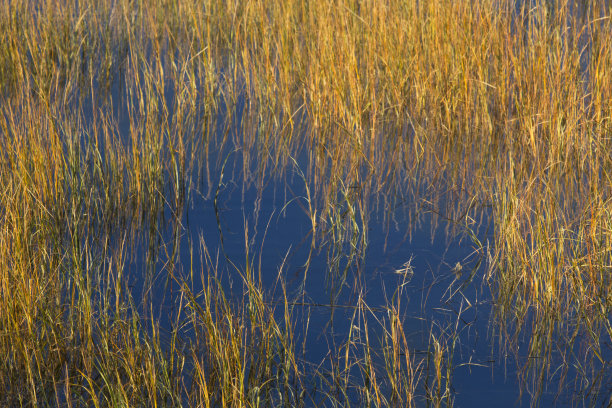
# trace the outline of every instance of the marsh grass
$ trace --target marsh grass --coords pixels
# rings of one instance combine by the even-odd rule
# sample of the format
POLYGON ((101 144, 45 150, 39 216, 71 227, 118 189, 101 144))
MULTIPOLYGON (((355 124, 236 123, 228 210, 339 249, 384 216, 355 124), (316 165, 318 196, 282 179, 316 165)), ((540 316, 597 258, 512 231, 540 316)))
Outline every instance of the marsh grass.
POLYGON ((412 406, 422 397, 435 405, 452 405, 452 357, 456 331, 432 329, 430 352, 422 362, 413 355, 403 331, 400 293, 388 303, 384 320, 362 301, 356 303, 351 332, 342 347, 330 351, 332 369, 307 370, 296 349, 296 301, 284 290, 270 295, 250 258, 230 272, 239 275, 246 291, 242 303, 223 292, 216 260, 201 244, 202 271, 190 269, 180 255, 185 207, 197 191, 214 191, 216 175, 229 151, 241 155, 239 177, 258 188, 294 172, 305 184, 305 195, 299 198, 311 222, 311 251, 327 251, 330 304, 340 287, 352 287, 355 294, 365 290, 360 272, 372 221, 394 226, 397 208, 403 208, 412 230, 431 215, 432 231, 443 222, 449 235, 489 214, 495 230, 486 275, 495 306, 495 329, 502 347, 528 357, 519 376, 535 402, 553 379, 561 391, 566 385, 595 403, 609 394, 609 366, 604 347, 611 339, 612 276, 611 147, 612 58, 610 6, 606 2, 414 1, 143 1, 4 1, 0 5, 0 350, 0 402, 6 405, 43 406, 195 405, 218 406, 308 405, 324 395, 323 405, 348 405, 355 389, 362 403, 372 406, 412 406), (168 281, 182 309, 171 316, 174 328, 162 336, 149 293, 159 279, 168 281), (141 293, 133 293, 133 264, 139 244, 146 247, 146 279, 141 293), (572 369, 580 372, 574 384, 562 381, 572 369), (319 377, 317 397, 307 385, 319 377), (190 284, 199 272, 201 292, 190 284))

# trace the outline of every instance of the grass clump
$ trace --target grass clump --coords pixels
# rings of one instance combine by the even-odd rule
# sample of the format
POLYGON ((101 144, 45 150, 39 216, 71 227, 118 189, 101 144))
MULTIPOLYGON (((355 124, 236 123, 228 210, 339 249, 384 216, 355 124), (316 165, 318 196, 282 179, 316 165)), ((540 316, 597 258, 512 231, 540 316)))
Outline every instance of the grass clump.
POLYGON ((448 235, 487 217, 494 227, 486 273, 500 344, 525 360, 519 376, 535 402, 554 380, 562 391, 569 372, 580 372, 572 389, 605 399, 609 368, 604 345, 611 340, 612 279, 611 117, 612 81, 611 11, 608 2, 515 1, 238 1, 17 1, 0 2, 0 223, 0 392, 6 405, 202 405, 349 405, 355 389, 360 401, 375 406, 411 406, 422 396, 431 403, 452 405, 451 380, 454 337, 432 336, 429 359, 416 360, 403 330, 400 294, 385 306, 387 318, 381 318, 362 299, 355 304, 352 328, 341 347, 331 347, 330 356, 344 356, 314 369, 296 353, 296 296, 268 292, 250 264, 230 268, 245 288, 242 302, 224 292, 218 265, 203 246, 202 276, 196 286, 184 250, 185 242, 197 241, 187 228, 185 209, 200 191, 210 194, 230 152, 239 157, 229 177, 264 191, 269 182, 287 181, 292 173, 304 183, 303 203, 311 224, 310 250, 328 253, 327 275, 332 305, 344 287, 367 293, 361 272, 373 221, 393 225, 401 208, 409 221, 408 234, 431 214, 433 227, 446 222, 448 235), (183 310, 173 312, 171 328, 162 327, 151 294, 161 280, 183 310), (318 394, 305 384, 317 383, 318 394))

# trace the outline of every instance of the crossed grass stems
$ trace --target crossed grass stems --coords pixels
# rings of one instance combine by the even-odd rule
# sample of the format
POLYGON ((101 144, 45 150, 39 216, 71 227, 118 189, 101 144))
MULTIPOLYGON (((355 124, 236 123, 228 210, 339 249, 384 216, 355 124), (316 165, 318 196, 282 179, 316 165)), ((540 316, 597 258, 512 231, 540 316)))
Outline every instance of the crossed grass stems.
POLYGON ((403 280, 380 314, 358 298, 347 339, 330 350, 329 366, 317 366, 300 358, 296 324, 309 324, 296 299, 286 292, 282 263, 274 297, 262 285, 245 222, 245 263, 229 272, 240 275, 246 295, 240 302, 223 292, 217 252, 208 250, 205 240, 185 235, 183 214, 193 195, 208 188, 217 209, 216 178, 229 151, 238 149, 240 178, 256 188, 296 172, 306 187, 297 199, 312 222, 311 249, 328 251, 330 292, 347 285, 360 289, 358 266, 367 245, 369 222, 394 223, 395 208, 402 207, 413 229, 427 212, 433 227, 442 222, 450 235, 466 232, 485 261, 485 281, 491 289, 499 348, 524 360, 519 376, 535 403, 551 382, 578 392, 585 405, 609 402, 609 367, 605 357, 611 338, 612 273, 611 152, 612 60, 610 7, 605 3, 468 1, 395 2, 362 1, 82 2, 4 1, 0 6, 0 87, 2 91, 0 174, 0 320, 0 391, 5 405, 125 406, 130 405, 266 406, 271 405, 349 405, 354 397, 371 406, 452 405, 453 352, 461 332, 455 324, 432 325, 430 347, 422 359, 409 346, 402 319, 406 311, 403 280), (150 290, 161 278, 178 300, 168 334, 160 328, 150 290), (485 211, 495 228, 488 253, 474 232, 485 211), (144 290, 137 294, 129 271, 143 247, 144 290), (181 245, 191 245, 191 257, 201 257, 201 271, 180 256, 181 245), (563 378, 576 371, 574 383, 563 378))

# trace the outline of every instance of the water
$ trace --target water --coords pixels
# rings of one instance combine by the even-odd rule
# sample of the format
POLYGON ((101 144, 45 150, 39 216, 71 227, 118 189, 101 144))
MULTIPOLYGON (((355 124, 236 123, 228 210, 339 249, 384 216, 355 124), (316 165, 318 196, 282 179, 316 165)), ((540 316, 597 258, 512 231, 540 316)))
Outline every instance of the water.
MULTIPOLYGON (((143 233, 128 265, 130 288, 138 303, 153 299, 154 309, 140 312, 158 322, 166 337, 176 329, 176 316, 181 315, 184 302, 178 280, 185 279, 194 295, 202 291, 202 280, 210 270, 200 258, 204 244, 213 261, 226 295, 232 302, 240 303, 245 294, 242 275, 250 264, 272 304, 277 302, 277 319, 282 320, 283 284, 294 313, 297 352, 306 370, 331 371, 352 328, 363 323, 358 304, 367 304, 367 318, 378 341, 382 335, 376 323, 388 317, 388 306, 400 299, 400 313, 410 350, 419 359, 432 354, 434 339, 444 341, 449 350, 445 357, 452 360, 448 381, 455 407, 490 406, 507 407, 532 405, 532 397, 519 379, 520 372, 528 360, 529 337, 518 339, 518 355, 514 355, 502 345, 493 319, 495 307, 484 275, 487 271, 494 231, 488 207, 476 208, 483 220, 465 226, 435 217, 431 211, 423 211, 417 223, 408 215, 415 207, 416 196, 403 197, 404 204, 390 209, 382 206, 370 212, 368 225, 358 224, 356 249, 347 242, 333 242, 331 233, 322 233, 326 226, 319 224, 313 249, 313 227, 308 212, 306 181, 301 175, 308 169, 307 157, 297 157, 296 165, 275 176, 265 175, 260 186, 244 179, 241 147, 234 149, 226 147, 210 153, 207 175, 202 162, 197 162, 186 182, 187 198, 177 223, 172 205, 166 203, 165 214, 154 234, 143 233), (359 247, 359 239, 367 236, 367 247, 359 247), (151 247, 155 248, 155 255, 149 259, 151 247), (169 279, 170 272, 181 279, 169 279)), ((559 391, 552 380, 537 398, 540 405, 579 405, 585 398, 573 395, 575 390, 587 389, 584 384, 568 385, 559 391)), ((246 101, 239 100, 229 126, 239 141, 246 101)), ((220 101, 213 133, 222 134, 229 108, 220 101)), ((119 131, 128 147, 129 123, 115 105, 119 131)), ((577 373, 571 361, 562 361, 558 355, 556 362, 565 364, 568 379, 577 373)), ((193 333, 188 329, 181 329, 182 340, 187 346, 193 333)), ((606 394, 591 403, 586 395, 587 405, 606 405, 606 394)), ((165 95, 166 105, 171 106, 175 95, 170 89, 165 95)), ((422 379, 431 378, 434 372, 425 370, 422 379)), ((359 405, 357 394, 346 397, 359 405)), ((121 100, 115 87, 113 100, 121 100)), ((551 379, 558 380, 561 375, 552 372, 551 379)), ((610 347, 602 365, 609 361, 610 347)), ((424 406, 423 390, 418 389, 424 406)), ((326 399, 319 394, 313 401, 326 399)))
MULTIPOLYGON (((283 313, 281 281, 285 283, 288 296, 298 319, 295 329, 300 358, 321 370, 330 369, 330 354, 346 341, 350 328, 357 323, 356 307, 360 298, 370 307, 370 325, 375 327, 375 318, 383 320, 396 293, 401 297, 401 315, 411 351, 418 357, 425 357, 432 349, 432 334, 453 343, 451 376, 450 381, 454 406, 463 407, 494 405, 499 407, 528 406, 532 399, 526 392, 521 395, 515 360, 502 354, 496 344, 490 319, 492 311, 491 295, 483 277, 487 264, 487 247, 492 239, 492 227, 485 221, 475 228, 476 237, 485 247, 481 246, 465 232, 449 238, 446 222, 441 222, 432 228, 432 216, 425 213, 418 228, 410 225, 402 208, 395 209, 394 223, 385 222, 382 214, 373 214, 368 227, 368 244, 363 257, 358 257, 348 264, 349 253, 340 253, 340 268, 349 267, 344 283, 329 277, 329 243, 319 242, 313 251, 311 247, 312 226, 304 204, 304 181, 295 175, 268 183, 263 190, 243 184, 239 171, 231 171, 222 178, 217 173, 209 196, 197 190, 192 194, 182 220, 177 268, 185 276, 207 270, 198 256, 198 243, 204 242, 215 261, 227 296, 239 302, 244 293, 241 274, 246 270, 247 252, 256 274, 261 276, 264 291, 279 302, 277 313, 283 313)), ((152 297, 156 299, 157 317, 162 327, 170 331, 173 319, 181 305, 178 287, 170 288, 161 272, 155 282, 152 297)), ((232 153, 227 169, 240 169, 240 153, 232 153)), ((547 392, 539 399, 544 407, 554 402, 556 392, 547 392)), ((170 224, 164 234, 164 242, 175 242, 170 224)), ((144 255, 140 254, 141 261, 132 265, 135 271, 144 269, 144 255)), ((202 289, 198 279, 193 279, 192 289, 195 294, 202 289)), ((165 261, 157 261, 158 269, 165 261)), ((184 332, 186 343, 190 333, 184 332)))
MULTIPOLYGON (((357 221, 356 248, 347 241, 336 242, 332 238, 332 224, 321 223, 317 228, 313 247, 313 227, 308 211, 306 186, 313 190, 304 174, 309 165, 305 153, 282 172, 246 182, 243 172, 243 149, 226 146, 220 150, 212 149, 207 162, 197 161, 185 179, 186 200, 178 211, 169 200, 165 205, 163 214, 151 230, 145 221, 133 248, 127 249, 129 259, 126 263, 130 291, 144 318, 157 322, 167 343, 173 331, 178 331, 187 348, 194 333, 189 327, 176 327, 177 317, 184 317, 185 300, 180 285, 184 281, 197 296, 211 268, 201 259, 204 245, 214 264, 226 296, 238 305, 245 295, 243 276, 249 264, 272 305, 276 303, 277 321, 282 321, 284 286, 294 317, 296 351, 305 371, 332 372, 353 327, 363 327, 363 304, 367 305, 366 313, 373 340, 380 341, 383 328, 377 323, 389 317, 388 307, 400 300, 399 312, 410 350, 419 362, 432 354, 435 340, 444 342, 448 350, 444 358, 451 359, 448 381, 454 407, 490 406, 531 406, 532 397, 519 379, 520 371, 529 359, 528 347, 530 339, 526 336, 518 340, 518 356, 503 347, 492 318, 495 308, 485 276, 494 238, 490 209, 483 205, 475 211, 482 219, 465 225, 465 219, 454 223, 435 216, 433 207, 415 205, 422 197, 406 195, 392 208, 372 205, 367 226, 357 221), (414 208, 422 208, 421 212, 415 219, 414 208), (362 248, 360 239, 366 239, 367 245, 362 248), (153 309, 147 307, 149 299, 153 301, 153 309)), ((573 396, 575 390, 588 390, 588 385, 570 382, 559 391, 556 384, 561 375, 553 372, 552 380, 536 399, 542 405, 577 405, 585 398, 587 405, 606 405, 605 391, 590 404, 589 397, 573 396)), ((124 108, 115 105, 112 112, 127 150, 131 148, 129 122, 124 108)), ((239 141, 246 101, 240 99, 232 114, 231 131, 239 141)), ((230 109, 220 102, 213 131, 219 139, 227 124, 223 119, 230 109)), ((556 362, 565 365, 567 378, 579 377, 571 359, 564 361, 557 356, 556 362)), ((607 366, 611 352, 609 345, 604 345, 603 367, 607 366)), ((435 375, 431 370, 423 370, 421 385, 435 375)), ((603 390, 608 389, 609 370, 603 372, 603 390)), ((119 86, 112 88, 113 100, 121 100, 119 86)), ((345 397, 359 406, 359 396, 355 393, 345 397)), ((171 175, 165 174, 165 192, 174 190, 168 184, 171 175)), ((170 106, 174 96, 170 89, 166 94, 166 104, 170 106)), ((319 394, 312 397, 314 401, 324 401, 325 397, 319 394)), ((423 387, 417 390, 424 405, 423 387)), ((375 363, 383 365, 382 358, 375 356, 375 363)), ((88 143, 84 134, 81 143, 88 143)))

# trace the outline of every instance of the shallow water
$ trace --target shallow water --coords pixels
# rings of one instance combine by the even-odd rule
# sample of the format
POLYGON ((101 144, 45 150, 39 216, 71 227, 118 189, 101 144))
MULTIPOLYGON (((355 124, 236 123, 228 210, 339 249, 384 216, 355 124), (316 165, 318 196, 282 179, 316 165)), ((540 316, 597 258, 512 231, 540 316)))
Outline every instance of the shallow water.
MULTIPOLYGON (((525 335, 517 341, 518 350, 508 350, 503 346, 505 339, 499 337, 494 315, 495 307, 485 276, 488 271, 494 228, 490 223, 490 208, 484 206, 473 211, 481 217, 467 228, 434 215, 446 206, 444 200, 435 207, 414 204, 426 200, 417 196, 400 197, 392 209, 373 205, 367 225, 357 222, 357 238, 361 240, 367 227, 367 246, 354 248, 348 241, 334 242, 329 225, 320 225, 313 246, 311 221, 309 217, 306 186, 313 188, 304 176, 310 164, 305 154, 279 174, 262 176, 260 185, 244 179, 243 152, 239 146, 233 150, 227 146, 219 151, 212 148, 208 158, 200 159, 185 179, 186 200, 178 210, 168 202, 152 233, 145 222, 131 248, 126 249, 130 256, 126 266, 130 289, 143 316, 158 322, 167 340, 170 333, 178 329, 186 346, 193 334, 189 328, 176 329, 176 316, 183 316, 184 298, 177 280, 169 278, 170 272, 184 280, 195 295, 200 292, 209 270, 201 260, 203 244, 213 260, 227 297, 238 305, 245 294, 242 274, 251 265, 271 303, 278 302, 277 313, 282 314, 283 284, 294 312, 296 351, 306 370, 331 371, 339 350, 360 318, 355 312, 360 301, 367 305, 371 327, 376 327, 376 319, 384 319, 396 295, 400 297, 402 318, 410 350, 418 360, 431 354, 433 337, 444 340, 453 347, 449 382, 454 406, 530 406, 534 402, 529 394, 530 384, 520 384, 519 373, 529 359, 529 338, 525 335), (152 301, 153 310, 148 310, 148 301, 152 301)), ((547 381, 537 400, 541 406, 574 405, 602 406, 606 404, 612 347, 604 345, 603 392, 595 397, 574 395, 588 389, 589 384, 582 384, 572 361, 581 345, 576 344, 565 362, 557 355, 552 360, 566 367, 568 380, 559 392, 557 382, 561 375, 551 366, 551 381, 547 381)), ((114 106, 118 130, 128 151, 130 130, 124 107, 114 106)), ((232 111, 231 132, 238 134, 246 105, 242 99, 232 111)), ((215 119, 217 134, 223 131, 228 108, 221 103, 215 119)), ((121 100, 119 87, 114 87, 113 100, 121 100)), ((359 405, 357 392, 346 400, 359 405)), ((170 106, 174 95, 168 90, 166 103, 170 106)), ((312 401, 325 401, 324 395, 313 395, 312 401)), ((433 377, 433 372, 426 371, 421 379, 433 377)), ((426 405, 422 389, 418 389, 422 404, 426 405)), ((452 186, 437 186, 441 190, 452 190, 452 186)), ((373 202, 381 197, 369 197, 373 202)))
MULTIPOLYGON (((415 196, 401 197, 391 210, 383 205, 372 205, 367 226, 367 246, 356 251, 348 242, 334 243, 329 233, 318 231, 312 248, 312 225, 307 210, 306 174, 309 162, 305 154, 280 174, 263 176, 259 185, 243 180, 243 150, 225 148, 198 161, 185 180, 187 198, 176 222, 174 208, 168 203, 154 234, 143 228, 127 267, 132 294, 138 303, 145 304, 147 299, 153 299, 154 311, 142 310, 143 315, 158 320, 163 333, 171 333, 184 302, 178 282, 167 277, 170 271, 185 280, 194 294, 199 293, 209 270, 201 259, 203 244, 213 260, 227 296, 239 304, 245 292, 241 275, 246 269, 248 247, 248 261, 272 302, 282 300, 281 282, 286 285, 287 295, 297 317, 295 338, 302 361, 321 370, 330 369, 331 353, 346 341, 360 298, 370 308, 371 320, 384 317, 397 292, 401 299, 401 313, 410 348, 416 357, 425 357, 432 351, 432 335, 440 336, 454 345, 450 383, 454 407, 490 406, 530 406, 533 400, 519 379, 518 373, 527 360, 529 338, 518 339, 518 358, 505 348, 496 330, 492 295, 485 279, 492 251, 494 226, 489 223, 490 207, 475 208, 479 220, 466 227, 433 214, 446 206, 443 199, 436 210, 427 205, 414 205, 425 199, 415 196)), ((581 398, 573 395, 576 390, 569 385, 560 392, 553 380, 537 399, 542 406, 580 404, 581 398)), ((237 134, 245 109, 245 101, 241 99, 234 108, 229 126, 223 118, 229 110, 221 101, 216 116, 215 132, 221 134, 227 125, 237 134)), ((114 106, 119 132, 129 150, 130 131, 124 108, 114 106)), ((121 100, 119 86, 112 89, 113 100, 121 100)), ((189 344, 190 330, 183 330, 184 343, 189 344)), ((174 94, 168 89, 166 104, 170 106, 174 94)), ((358 238, 364 237, 363 224, 358 223, 358 238)), ((568 378, 574 372, 569 361, 568 378)), ((282 313, 280 302, 276 313, 282 313)))
MULTIPOLYGON (((466 121, 460 110, 438 111, 438 125, 428 126, 428 102, 416 110, 415 126, 412 107, 385 95, 385 69, 365 77, 368 85, 381 79, 383 97, 372 96, 373 109, 398 110, 391 115, 371 110, 366 100, 351 106, 331 92, 327 97, 347 113, 317 112, 327 104, 316 102, 329 86, 326 70, 319 71, 323 82, 309 85, 298 71, 288 82, 298 90, 279 91, 281 62, 270 62, 271 76, 259 78, 255 65, 240 65, 261 60, 253 48, 253 59, 225 56, 234 51, 231 23, 228 42, 212 53, 219 60, 197 63, 199 54, 178 40, 143 38, 128 41, 118 34, 107 75, 88 65, 99 59, 83 59, 81 76, 91 69, 90 89, 72 86, 59 101, 68 73, 60 74, 41 111, 48 122, 39 129, 35 124, 41 103, 31 88, 32 101, 15 99, 33 110, 27 114, 2 106, 2 114, 26 122, 24 134, 0 134, 4 145, 31 132, 43 134, 36 147, 46 149, 48 127, 60 133, 54 152, 59 156, 61 202, 50 193, 54 214, 43 218, 58 241, 59 269, 68 276, 56 303, 71 303, 83 296, 70 279, 96 279, 103 293, 92 290, 94 312, 116 313, 122 325, 134 314, 146 323, 134 330, 150 330, 159 325, 167 350, 189 350, 198 329, 188 317, 189 301, 201 301, 205 282, 213 273, 243 324, 247 325, 245 274, 251 274, 282 328, 285 298, 290 310, 298 365, 313 382, 306 387, 312 402, 364 405, 356 385, 345 395, 324 382, 326 374, 336 371, 346 349, 358 363, 346 372, 365 390, 361 365, 366 321, 374 348, 383 338, 392 305, 398 306, 410 353, 421 366, 417 401, 423 405, 437 405, 424 396, 436 377, 430 363, 438 340, 444 347, 443 381, 451 395, 441 403, 459 406, 610 406, 612 390, 612 344, 598 344, 597 335, 606 329, 595 326, 591 341, 581 341, 593 324, 609 324, 610 316, 584 302, 599 305, 597 288, 583 297, 561 279, 559 291, 572 304, 560 311, 540 307, 542 282, 503 286, 511 298, 516 287, 527 292, 527 310, 500 311, 492 292, 507 268, 519 276, 516 266, 537 268, 539 250, 558 238, 555 230, 540 244, 528 209, 524 227, 511 232, 530 236, 518 258, 493 262, 493 241, 504 242, 490 220, 504 218, 491 212, 505 208, 477 200, 513 199, 530 185, 547 184, 546 180, 518 177, 516 191, 505 196, 504 187, 490 181, 515 166, 494 163, 506 153, 498 144, 515 144, 512 122, 540 117, 539 107, 526 98, 527 116, 511 111, 521 98, 510 92, 507 107, 485 111, 493 137, 483 149, 462 142, 463 132, 473 140, 469 123, 447 130, 451 121, 466 121), (343 136, 355 144, 344 160, 343 136), (343 185, 323 199, 329 181, 343 185), (421 155, 419 142, 428 140, 424 151, 443 154, 421 155), (331 171, 339 171, 351 181, 335 180, 331 171), (445 219, 465 208, 466 212, 454 221, 445 219), (551 319, 540 325, 534 311, 551 319), (177 332, 181 346, 168 345, 177 332), (112 135, 106 139, 96 132, 102 129, 112 135), (554 333, 543 333, 542 327, 554 327, 554 333), (186 160, 186 168, 176 164, 177 158, 186 160), (336 158, 347 168, 335 169, 336 158), (452 136, 447 145, 436 140, 452 136), (490 122, 498 113, 500 125, 490 122), (120 163, 113 168, 114 154, 120 163)), ((509 14, 507 38, 491 47, 512 43, 526 77, 507 64, 486 83, 491 90, 498 79, 519 95, 530 85, 531 62, 550 60, 540 69, 563 72, 568 61, 577 64, 556 85, 577 81, 571 93, 585 92, 574 107, 581 114, 566 116, 564 109, 550 106, 563 134, 570 116, 602 133, 607 119, 593 121, 588 111, 605 112, 592 104, 598 86, 591 76, 599 73, 598 47, 606 12, 595 13, 586 2, 518 1, 495 4, 509 14), (548 21, 556 34, 546 40, 548 21)), ((563 187, 574 176, 568 163, 568 176, 551 177, 558 186, 550 191, 562 209, 553 216, 576 218, 580 233, 564 235, 574 224, 561 222, 561 237, 587 237, 584 228, 597 221, 594 210, 607 211, 607 173, 602 163, 599 175, 578 169, 573 183, 598 190, 599 208, 579 188, 563 187)), ((545 259, 547 272, 561 262, 581 279, 591 261, 590 243, 575 242, 572 256, 545 259)), ((530 128, 535 162, 527 155, 510 153, 509 161, 527 159, 527 168, 545 175, 556 170, 553 165, 540 169, 539 151, 550 147, 535 141, 542 123, 530 128)), ((25 48, 25 72, 38 81, 32 44, 25 48)), ((492 90, 481 91, 489 105, 504 103, 492 90)), ((598 264, 601 284, 607 283, 608 257, 598 264)), ((382 350, 374 350, 373 361, 384 372, 382 350)), ((361 80, 338 82, 340 88, 360 88, 361 80)), ((431 109, 446 101, 443 93, 432 98, 431 109)), ((58 58, 53 52, 45 58, 53 71, 58 58)), ((454 82, 443 80, 430 91, 445 89, 454 82)), ((382 393, 390 387, 381 374, 382 393)), ((11 145, 5 158, 12 164, 11 145)), ((398 96, 413 91, 397 88, 398 96)), ((14 150, 26 157, 26 147, 14 150)))
MULTIPOLYGON (((491 321, 493 309, 489 288, 483 278, 487 266, 487 255, 493 232, 485 220, 475 227, 476 238, 485 246, 480 248, 466 233, 451 236, 444 221, 433 227, 431 214, 423 214, 418 226, 410 225, 404 208, 396 208, 392 217, 373 213, 368 226, 368 242, 363 257, 357 257, 348 263, 349 245, 340 252, 340 268, 348 267, 345 282, 331 281, 328 254, 330 244, 323 239, 311 250, 311 223, 304 206, 304 181, 295 175, 268 182, 263 190, 244 184, 240 174, 240 153, 231 153, 223 180, 217 173, 209 196, 195 190, 186 206, 179 231, 180 243, 176 267, 186 278, 193 271, 192 289, 195 294, 202 289, 198 275, 207 273, 198 253, 203 241, 214 259, 227 296, 239 302, 245 291, 239 271, 245 272, 248 246, 250 262, 261 277, 264 291, 279 302, 277 313, 282 314, 282 292, 280 282, 284 282, 297 319, 295 335, 299 358, 321 370, 330 369, 330 354, 345 342, 354 319, 358 299, 362 298, 371 310, 371 315, 383 318, 396 290, 401 286, 402 316, 410 347, 415 356, 424 357, 432 350, 431 335, 436 334, 455 341, 450 382, 455 407, 492 406, 506 407, 530 406, 532 398, 520 385, 516 358, 501 349, 491 321), (408 261, 410 266, 409 280, 397 271, 406 267, 408 261), (245 239, 245 224, 249 233, 245 239), (310 266, 304 266, 310 257, 310 266)), ((171 332, 172 318, 181 306, 179 287, 168 284, 160 267, 165 263, 158 260, 152 293, 161 327, 171 332)), ((575 404, 571 390, 559 393, 554 383, 539 396, 541 406, 575 404)), ((146 269, 144 252, 139 252, 130 269, 137 275, 146 269)), ((168 222, 162 242, 174 243, 172 222, 168 222)), ((524 348, 530 339, 524 339, 518 344, 524 348)), ((184 340, 188 342, 189 332, 184 332, 184 340)))

